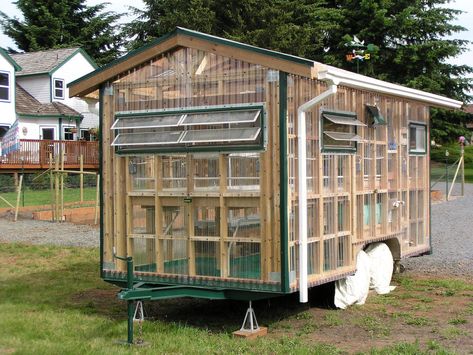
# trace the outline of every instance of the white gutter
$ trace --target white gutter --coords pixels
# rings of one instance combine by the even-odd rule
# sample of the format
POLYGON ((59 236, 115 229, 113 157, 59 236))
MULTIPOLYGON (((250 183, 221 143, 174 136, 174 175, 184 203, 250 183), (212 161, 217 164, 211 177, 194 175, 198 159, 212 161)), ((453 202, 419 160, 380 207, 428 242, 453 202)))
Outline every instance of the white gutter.
POLYGON ((366 90, 410 99, 424 102, 433 106, 458 109, 463 105, 463 102, 423 91, 410 88, 365 76, 330 66, 326 65, 315 64, 315 69, 317 73, 317 79, 335 81, 342 85, 353 88, 366 90))
POLYGON ((299 214, 298 219, 299 241, 299 286, 300 302, 304 303, 308 302, 308 260, 307 253, 308 249, 307 242, 307 200, 306 155, 306 112, 314 106, 337 92, 337 86, 338 80, 334 79, 328 90, 324 92, 307 102, 299 106, 297 113, 298 119, 298 177, 299 181, 298 188, 298 208, 299 214))

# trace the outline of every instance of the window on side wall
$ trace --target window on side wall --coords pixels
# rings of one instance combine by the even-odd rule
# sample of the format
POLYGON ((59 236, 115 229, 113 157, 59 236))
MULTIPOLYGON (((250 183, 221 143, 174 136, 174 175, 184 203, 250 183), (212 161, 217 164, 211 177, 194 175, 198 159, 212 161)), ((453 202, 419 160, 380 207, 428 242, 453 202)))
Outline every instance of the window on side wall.
POLYGON ((10 91, 9 80, 10 74, 7 72, 0 72, 0 101, 9 101, 10 99, 10 91))
POLYGON ((360 127, 367 126, 365 124, 358 120, 356 114, 351 112, 321 111, 321 128, 322 135, 321 139, 323 152, 351 151, 355 152, 357 148, 357 142, 361 142, 361 138, 357 133, 357 128, 360 127))
POLYGON ((70 127, 64 127, 63 134, 64 132, 63 139, 66 140, 74 140, 74 128, 70 127))
POLYGON ((65 95, 64 94, 64 80, 62 79, 54 79, 53 82, 53 86, 54 98, 57 99, 64 99, 65 95))
POLYGON ((427 146, 426 148, 427 142, 427 128, 425 124, 417 123, 409 123, 409 153, 414 154, 426 154, 427 146))

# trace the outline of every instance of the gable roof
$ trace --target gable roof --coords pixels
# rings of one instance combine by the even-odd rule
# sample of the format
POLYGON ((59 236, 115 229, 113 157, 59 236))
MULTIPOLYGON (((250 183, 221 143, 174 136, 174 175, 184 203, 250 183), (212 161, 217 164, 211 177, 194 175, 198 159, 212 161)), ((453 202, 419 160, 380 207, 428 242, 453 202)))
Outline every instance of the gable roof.
POLYGON ((22 69, 20 65, 9 55, 7 51, 0 47, 0 55, 2 56, 14 67, 15 71, 19 71, 22 69))
POLYGON ((44 104, 41 103, 24 89, 20 85, 16 84, 16 100, 15 104, 16 112, 19 116, 40 117, 81 117, 81 114, 68 106, 63 104, 59 102, 55 102, 44 104))
POLYGON ((50 74, 58 69, 77 53, 82 53, 86 59, 90 62, 93 67, 97 68, 96 64, 80 47, 68 48, 54 49, 42 51, 13 54, 10 56, 23 68, 15 74, 21 76, 45 74, 50 74))
POLYGON ((329 81, 338 85, 362 89, 425 102, 433 106, 453 108, 460 108, 463 103, 459 101, 422 91, 387 82, 347 71, 299 57, 257 47, 183 28, 177 27, 174 31, 153 41, 146 45, 68 84, 70 96, 84 96, 98 89, 102 83, 114 80, 119 74, 136 67, 164 53, 176 48, 183 47, 198 49, 231 58, 265 66, 272 69, 309 78, 329 81))

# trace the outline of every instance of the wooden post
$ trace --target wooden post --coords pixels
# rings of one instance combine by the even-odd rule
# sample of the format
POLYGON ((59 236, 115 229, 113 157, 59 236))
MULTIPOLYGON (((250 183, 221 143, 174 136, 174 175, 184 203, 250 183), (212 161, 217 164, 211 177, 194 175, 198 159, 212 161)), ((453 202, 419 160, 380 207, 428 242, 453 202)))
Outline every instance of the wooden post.
MULTIPOLYGON (((95 209, 94 224, 97 224, 98 222, 99 204, 99 194, 100 188, 99 190, 100 178, 100 174, 97 174, 96 183, 96 198, 95 209)), ((82 177, 82 174, 81 175, 82 177)))
POLYGON ((464 149, 464 144, 465 143, 461 142, 461 163, 462 161, 461 168, 461 179, 462 177, 461 186, 461 196, 464 196, 465 177, 465 168, 464 149))
MULTIPOLYGON (((61 211, 60 209, 61 215, 59 216, 61 216, 60 220, 63 221, 64 215, 64 174, 65 173, 61 172, 60 179, 60 184, 61 202, 61 211)), ((64 163, 65 153, 63 149, 61 156, 61 170, 64 171, 64 163)))
POLYGON ((49 153, 49 159, 50 181, 51 201, 51 213, 52 221, 56 221, 55 214, 54 193, 54 183, 53 176, 54 178, 53 169, 52 153, 49 153))
POLYGON ((79 158, 80 166, 80 202, 82 203, 84 199, 84 190, 83 192, 84 184, 83 167, 83 155, 81 154, 79 158))
POLYGON ((14 219, 15 223, 17 220, 19 208, 21 192, 23 179, 23 175, 20 175, 18 187, 17 192, 17 196, 15 214, 14 219))
POLYGON ((59 201, 59 177, 58 173, 59 169, 59 156, 56 156, 55 161, 55 171, 54 175, 55 191, 55 220, 58 221, 60 220, 59 201))

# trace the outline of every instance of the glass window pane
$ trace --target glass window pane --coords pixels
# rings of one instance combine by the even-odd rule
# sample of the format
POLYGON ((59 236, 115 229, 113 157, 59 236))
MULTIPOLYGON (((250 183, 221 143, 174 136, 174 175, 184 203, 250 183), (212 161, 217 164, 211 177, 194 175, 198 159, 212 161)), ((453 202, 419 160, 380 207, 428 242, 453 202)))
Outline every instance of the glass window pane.
POLYGON ((148 132, 146 133, 137 133, 119 134, 115 139, 112 144, 112 146, 129 146, 152 145, 161 145, 166 144, 177 143, 182 133, 183 132, 148 132))
POLYGON ((9 86, 9 74, 7 73, 0 73, 0 86, 9 86))
POLYGON ((55 80, 55 88, 60 88, 62 89, 64 84, 65 83, 61 80, 55 80))
POLYGON ((425 127, 421 126, 418 126, 416 132, 416 150, 424 152, 425 150, 425 127))
POLYGON ((141 116, 126 118, 118 118, 114 123, 110 129, 127 129, 148 128, 169 127, 173 127, 177 126, 179 122, 183 115, 173 115, 151 116, 141 116))
POLYGON ((9 100, 9 88, 7 87, 0 87, 0 100, 9 100))
POLYGON ((255 122, 258 117, 260 113, 260 110, 256 110, 252 111, 235 111, 217 112, 195 113, 188 113, 182 123, 184 125, 199 125, 237 123, 246 123, 255 122))
POLYGON ((262 128, 256 127, 252 127, 250 128, 220 129, 206 130, 186 131, 180 142, 185 143, 210 142, 241 141, 254 141, 257 137, 261 129, 262 128))
POLYGON ((324 132, 324 134, 328 136, 332 139, 338 141, 356 141, 358 142, 362 140, 360 136, 356 135, 355 133, 337 132, 324 132))
POLYGON ((337 115, 333 114, 323 113, 323 117, 327 119, 336 124, 350 125, 359 126, 366 126, 365 124, 360 121, 356 119, 356 116, 351 116, 337 115))

